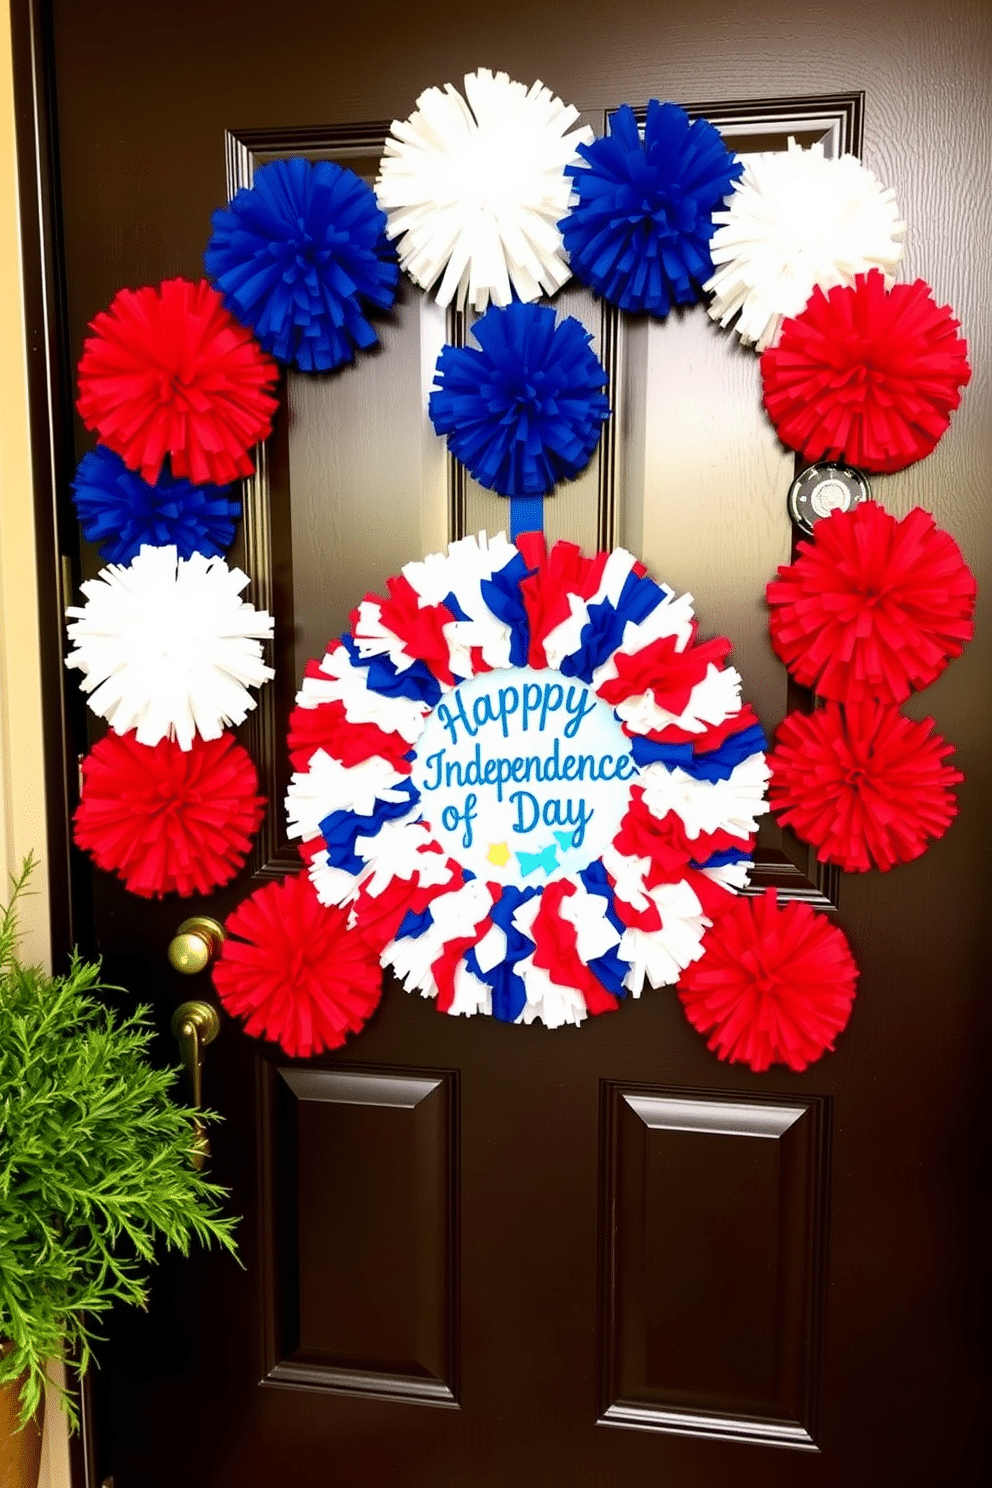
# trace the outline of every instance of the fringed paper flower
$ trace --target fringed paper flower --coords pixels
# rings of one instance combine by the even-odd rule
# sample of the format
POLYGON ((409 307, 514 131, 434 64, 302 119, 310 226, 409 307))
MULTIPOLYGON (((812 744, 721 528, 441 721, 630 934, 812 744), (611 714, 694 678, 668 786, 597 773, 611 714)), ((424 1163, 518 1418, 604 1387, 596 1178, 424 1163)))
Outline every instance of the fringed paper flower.
POLYGON ((887 289, 881 273, 874 271, 826 294, 816 288, 802 313, 785 322, 778 345, 765 351, 761 360, 765 406, 782 441, 811 460, 835 459, 869 471, 897 471, 929 454, 948 427, 951 412, 960 405, 960 390, 970 379, 966 342, 956 334, 960 326, 947 307, 937 307, 929 287, 921 280, 887 289))
POLYGON ((134 730, 139 744, 153 746, 164 738, 175 739, 182 750, 189 750, 197 733, 204 739, 218 739, 227 725, 240 723, 256 704, 246 688, 259 685, 275 674, 262 660, 261 640, 272 637, 273 618, 238 598, 249 578, 217 558, 207 559, 197 553, 187 560, 178 559, 175 547, 145 547, 128 567, 113 565, 81 585, 87 604, 67 609, 69 637, 74 647, 65 664, 83 673, 82 688, 93 711, 107 720, 118 735, 134 730))
POLYGON ((609 402, 602 391, 608 379, 590 346, 591 334, 571 316, 558 323, 553 308, 515 303, 504 309, 492 308, 471 328, 480 348, 446 346, 439 357, 428 412, 438 434, 447 436, 448 447, 480 484, 505 496, 546 495, 559 480, 571 479, 586 466, 600 438, 603 422, 609 415, 609 402))
POLYGON ((398 241, 400 264, 417 285, 430 290, 438 281, 437 302, 484 311, 490 302, 506 307, 514 296, 525 303, 555 292, 570 276, 557 223, 568 208, 571 188, 564 169, 577 160, 577 147, 594 138, 588 126, 574 128, 579 111, 565 104, 539 81, 529 87, 484 68, 465 76, 465 98, 450 84, 425 90, 408 120, 394 123, 385 145, 375 192, 388 217, 388 235, 398 241))
POLYGON ((129 564, 143 546, 175 546, 181 558, 188 559, 195 551, 207 557, 223 555, 232 544, 241 503, 230 498, 230 487, 196 486, 162 472, 154 486, 126 467, 119 455, 100 445, 82 458, 72 484, 73 499, 86 541, 100 545, 100 556, 107 562, 129 564))
POLYGON ((213 234, 205 252, 205 272, 221 291, 228 311, 251 330, 266 352, 307 372, 326 371, 353 361, 356 349, 365 350, 378 342, 367 316, 371 311, 387 311, 393 304, 399 275, 395 253, 385 234, 386 219, 370 187, 352 171, 330 161, 311 162, 296 157, 272 161, 257 170, 251 189, 240 188, 228 207, 212 214, 213 234))
POLYGON ((703 938, 701 957, 683 972, 678 991, 690 1023, 708 1038, 708 1045, 721 1059, 748 1064, 758 1074, 776 1062, 800 1072, 830 1049, 849 1021, 858 971, 845 936, 825 917, 797 900, 779 904, 774 889, 760 897, 732 899, 703 938))
POLYGON ((740 678, 724 664, 727 642, 695 644, 691 601, 658 584, 622 548, 587 560, 573 544, 559 543, 549 553, 540 534, 519 541, 464 539, 388 581, 388 598, 367 595, 352 614, 352 631, 306 671, 290 730, 295 772, 286 797, 289 837, 297 841, 320 901, 350 910, 349 924, 403 983, 449 1015, 487 1014, 506 1022, 576 1025, 642 992, 646 982, 669 985, 698 954, 714 909, 746 883, 757 816, 765 810, 765 739, 752 712, 739 701, 740 678))
POLYGON ((767 586, 772 646, 798 682, 824 696, 847 704, 873 700, 896 703, 933 682, 972 636, 976 583, 955 542, 919 507, 899 521, 874 502, 865 502, 848 512, 836 511, 816 524, 814 540, 800 542, 796 562, 779 568, 779 577, 767 586))
POLYGON ((196 740, 187 752, 166 738, 152 748, 138 743, 132 733, 121 737, 111 733, 98 742, 82 762, 82 792, 74 820, 75 841, 105 871, 116 873, 130 892, 146 897, 205 895, 231 880, 240 869, 263 815, 264 801, 258 794, 256 771, 246 751, 229 734, 209 741, 196 740))
POLYGON ((226 921, 227 939, 211 974, 221 1002, 229 1013, 243 1020, 247 1034, 277 1042, 290 1057, 308 1057, 340 1046, 350 1034, 358 1032, 374 1011, 381 997, 381 975, 377 959, 359 936, 347 929, 348 912, 320 904, 305 873, 266 885, 241 904, 226 921))
POLYGON ((80 363, 78 409, 87 427, 153 485, 168 455, 173 477, 223 485, 254 470, 249 448, 268 435, 277 402, 271 391, 277 376, 276 364, 263 355, 250 333, 224 309, 219 293, 205 280, 171 279, 156 287, 119 290, 108 310, 100 312, 91 323, 80 363))
POLYGON ((903 716, 894 705, 828 703, 811 715, 792 713, 781 723, 768 761, 772 772, 769 802, 779 821, 815 848, 820 861, 835 863, 845 871, 864 872, 875 866, 885 871, 919 857, 932 842, 944 834, 957 812, 953 788, 964 776, 944 762, 954 748, 933 732, 933 719, 915 722, 903 716))
POLYGON ((713 214, 717 227, 709 247, 716 270, 704 287, 713 294, 708 314, 726 327, 737 316, 736 328, 742 340, 762 350, 776 341, 783 318, 799 314, 816 286, 824 290, 852 282, 857 274, 876 268, 891 276, 902 257, 904 228, 892 189, 885 189, 853 155, 825 159, 821 143, 804 150, 790 139, 787 151, 750 154, 726 210, 713 214))
POLYGON ((709 249, 715 209, 723 204, 743 166, 725 147, 717 130, 705 119, 691 120, 678 105, 651 100, 648 105, 642 140, 633 110, 625 104, 610 117, 610 134, 578 149, 586 164, 568 166, 577 199, 560 225, 574 276, 625 311, 667 315, 672 305, 693 303, 701 297, 701 285, 714 271, 709 249))

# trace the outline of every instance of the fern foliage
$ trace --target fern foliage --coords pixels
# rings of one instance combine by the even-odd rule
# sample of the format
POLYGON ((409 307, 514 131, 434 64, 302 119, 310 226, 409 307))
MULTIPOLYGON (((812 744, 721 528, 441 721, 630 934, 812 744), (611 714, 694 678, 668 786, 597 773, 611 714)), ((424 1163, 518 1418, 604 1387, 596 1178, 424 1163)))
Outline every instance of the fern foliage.
MULTIPOLYGON (((100 965, 73 954, 66 975, 51 976, 38 966, 25 966, 18 957, 17 904, 33 868, 29 857, 0 916, 0 1383, 26 1376, 21 1393, 21 1422, 30 1419, 42 1395, 47 1359, 68 1358, 81 1373, 90 1361, 92 1343, 103 1315, 118 1301, 143 1307, 150 1268, 160 1245, 187 1254, 193 1240, 234 1250, 233 1221, 221 1212, 222 1189, 193 1168, 194 1112, 171 1097, 179 1071, 155 1067, 147 1055, 154 1032, 147 1007, 122 1017, 101 999, 114 990, 101 984, 100 965)), ((71 1420, 75 1416, 71 1398, 63 1397, 71 1420)))

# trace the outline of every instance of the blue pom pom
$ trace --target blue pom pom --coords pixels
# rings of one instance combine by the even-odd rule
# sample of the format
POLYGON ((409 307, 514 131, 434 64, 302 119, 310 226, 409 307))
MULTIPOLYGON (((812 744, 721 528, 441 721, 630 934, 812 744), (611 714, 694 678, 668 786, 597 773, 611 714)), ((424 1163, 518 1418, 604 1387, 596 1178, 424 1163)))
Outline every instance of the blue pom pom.
POLYGON ((101 556, 108 562, 129 564, 143 545, 176 547, 181 558, 188 559, 195 551, 209 557, 224 554, 232 543, 241 508, 240 501, 229 499, 230 487, 192 484, 163 472, 154 487, 126 467, 119 455, 100 445, 82 458, 72 484, 73 498, 86 541, 100 545, 101 556))
POLYGON ((313 164, 297 157, 270 162, 257 170, 252 188, 239 190, 227 209, 216 211, 212 216, 213 233, 205 253, 205 270, 223 295, 226 307, 274 357, 307 372, 329 370, 353 361, 356 348, 365 350, 377 343, 377 336, 365 316, 370 309, 388 310, 394 301, 399 272, 394 251, 385 234, 386 219, 370 187, 353 172, 327 160, 313 164))
POLYGON ((571 316, 558 324, 552 307, 514 302, 506 308, 491 307, 471 330, 481 349, 445 347, 438 360, 428 411, 437 433, 448 437, 448 447, 482 486, 511 497, 548 494, 559 480, 572 478, 586 466, 599 440, 603 422, 609 415, 609 403, 602 390, 608 378, 590 346, 591 334, 571 316))
POLYGON ((649 102, 642 142, 633 110, 625 104, 612 117, 609 135, 577 149, 588 165, 568 165, 579 201, 559 224, 574 275, 609 301, 627 311, 666 316, 672 305, 694 303, 700 296, 701 286, 714 272, 709 246, 714 230, 713 213, 722 205, 743 168, 741 162, 727 150, 716 128, 703 118, 690 121, 685 111, 672 103, 649 102))

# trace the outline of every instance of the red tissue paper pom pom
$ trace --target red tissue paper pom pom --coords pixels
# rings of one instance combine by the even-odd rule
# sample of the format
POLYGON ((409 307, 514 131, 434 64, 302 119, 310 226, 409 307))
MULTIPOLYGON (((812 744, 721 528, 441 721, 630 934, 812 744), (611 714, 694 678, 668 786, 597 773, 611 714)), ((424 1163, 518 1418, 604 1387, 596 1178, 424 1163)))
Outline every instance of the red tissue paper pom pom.
POLYGON ((349 1034, 359 1031, 377 1006, 382 991, 378 959, 359 934, 348 930, 349 909, 322 906, 305 872, 265 886, 242 903, 226 921, 227 938, 212 973, 216 989, 226 1011, 243 1019, 248 1035, 274 1040, 291 1057, 305 1057, 342 1045, 349 1034))
POLYGON ((898 702, 933 682, 972 636, 976 583, 953 538, 936 527, 932 516, 917 507, 899 522, 874 502, 866 502, 847 512, 836 511, 816 523, 814 541, 800 543, 797 561, 781 568, 766 590, 773 648, 798 681, 835 702, 898 702))
POLYGON ((857 276, 854 286, 839 286, 826 293, 816 288, 802 313, 784 322, 779 342, 761 355, 765 406, 783 442, 810 460, 837 459, 869 471, 897 471, 929 454, 947 428, 951 411, 960 405, 960 390, 970 379, 966 342, 956 334, 959 326, 947 307, 937 307, 930 289, 922 280, 886 288, 882 273, 876 270, 857 276))
POLYGON ((779 905, 774 889, 759 898, 735 897, 702 938, 702 955, 681 974, 678 991, 690 1023, 700 1032, 709 1035, 708 1045, 721 1059, 748 1064, 757 1073, 777 1062, 799 1072, 834 1046, 835 1036, 843 1030, 850 1016, 858 971, 844 934, 824 916, 797 900, 779 905))
POLYGON ((916 858, 948 828, 957 811, 952 787, 965 777, 943 761, 954 749, 933 731, 933 719, 915 722, 906 718, 892 705, 861 704, 845 707, 830 703, 810 716, 793 712, 779 726, 768 762, 771 771, 770 804, 779 821, 815 847, 819 860, 837 864, 845 871, 865 872, 875 865, 883 871, 916 858))
POLYGON ((129 891, 150 899, 174 892, 182 896, 205 894, 230 881, 241 867, 263 815, 265 800, 257 795, 257 775, 249 755, 228 733, 209 741, 197 737, 188 751, 167 738, 152 747, 138 743, 134 734, 109 734, 97 743, 82 763, 83 787, 74 819, 75 840, 103 870, 117 873, 129 891))
POLYGON ((156 287, 120 290, 107 310, 99 313, 91 323, 79 367, 79 411, 87 427, 151 485, 157 481, 166 455, 170 456, 172 477, 222 485, 253 472, 249 448, 269 434, 277 401, 270 391, 278 376, 276 364, 264 354, 249 332, 224 309, 220 294, 206 282, 171 279, 156 287))

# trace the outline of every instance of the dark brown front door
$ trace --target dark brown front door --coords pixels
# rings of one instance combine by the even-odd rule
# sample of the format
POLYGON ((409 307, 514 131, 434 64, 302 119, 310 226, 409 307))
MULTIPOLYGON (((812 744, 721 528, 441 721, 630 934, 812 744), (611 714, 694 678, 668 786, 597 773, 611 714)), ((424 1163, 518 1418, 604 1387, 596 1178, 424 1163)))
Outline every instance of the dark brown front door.
MULTIPOLYGON (((975 1229, 987 1114, 978 1094, 984 1044, 981 772, 987 772, 987 671, 977 643, 912 709, 934 713, 968 773, 958 822, 924 860, 889 875, 839 881, 770 827, 759 876, 836 913, 863 969, 854 1016, 835 1053, 801 1075, 722 1066, 688 1025, 670 988, 561 1032, 444 1017, 391 983, 368 1029, 337 1055, 302 1063, 247 1038, 229 1019, 206 1057, 206 1099, 226 1118, 214 1137, 214 1171, 241 1214, 242 1271, 227 1257, 164 1262, 147 1315, 115 1319, 97 1371, 88 1486, 427 1488, 605 1488, 645 1481, 685 1488, 974 1484, 982 1479, 983 1252, 975 1229)), ((918 500, 958 537, 978 574, 988 558, 987 353, 981 340, 987 235, 978 223, 989 18, 966 0, 946 5, 937 46, 925 2, 838 14, 801 0, 769 31, 760 7, 577 3, 554 11, 511 0, 489 12, 452 4, 347 8, 309 0, 52 0, 51 30, 70 366, 91 318, 120 287, 199 273, 212 210, 265 159, 298 152, 338 159, 372 175, 387 119, 409 114, 420 91, 483 64, 544 81, 601 129, 610 108, 659 96, 707 107, 737 148, 783 148, 787 135, 858 151, 895 187, 911 229, 911 262, 959 312, 979 371, 946 440, 924 467, 876 482, 876 496, 900 514, 918 500), (892 49, 883 17, 897 8, 904 45, 892 49)), ((190 907, 221 917, 260 882, 297 865, 282 826, 285 721, 306 657, 319 654, 363 593, 453 535, 506 525, 500 500, 454 478, 422 414, 434 355, 458 327, 408 285, 376 356, 334 378, 286 377, 280 422, 247 495, 241 554, 254 578, 252 600, 275 611, 277 679, 245 733, 273 800, 255 861, 232 890, 207 901, 145 905, 76 860, 76 901, 114 980, 154 1003, 164 1031, 179 1000, 212 990, 169 971, 165 946, 190 907)), ((794 468, 761 414, 756 360, 696 310, 661 324, 610 319, 585 291, 567 288, 560 302, 594 330, 618 400, 610 439, 587 475, 547 505, 551 535, 634 549, 658 577, 694 594, 703 633, 731 635, 747 695, 770 730, 792 702, 767 640, 762 588, 793 543, 784 500, 794 468)))

